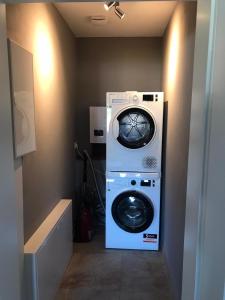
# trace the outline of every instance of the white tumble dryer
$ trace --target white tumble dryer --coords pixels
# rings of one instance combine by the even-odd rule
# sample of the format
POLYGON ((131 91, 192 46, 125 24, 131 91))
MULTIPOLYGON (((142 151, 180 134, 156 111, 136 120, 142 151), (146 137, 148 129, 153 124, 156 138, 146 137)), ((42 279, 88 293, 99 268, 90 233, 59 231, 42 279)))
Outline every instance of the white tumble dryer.
POLYGON ((115 92, 109 92, 107 95, 107 134, 106 141, 107 145, 106 162, 106 170, 111 171, 149 172, 161 172, 162 131, 163 125, 163 92, 123 92, 119 93, 115 92))
POLYGON ((160 205, 160 178, 158 173, 143 173, 107 172, 107 179, 106 186, 107 190, 106 195, 106 248, 130 249, 151 250, 158 250, 159 246, 160 205))

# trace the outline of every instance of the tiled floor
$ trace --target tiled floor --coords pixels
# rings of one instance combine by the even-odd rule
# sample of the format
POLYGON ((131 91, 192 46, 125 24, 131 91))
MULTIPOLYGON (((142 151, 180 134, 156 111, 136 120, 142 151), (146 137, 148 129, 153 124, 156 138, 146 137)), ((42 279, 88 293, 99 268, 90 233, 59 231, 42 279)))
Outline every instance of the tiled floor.
POLYGON ((55 300, 172 300, 169 286, 167 273, 161 253, 157 252, 138 251, 128 250, 110 250, 104 248, 104 234, 100 230, 95 236, 92 242, 75 244, 75 252, 63 278, 61 285, 55 300))

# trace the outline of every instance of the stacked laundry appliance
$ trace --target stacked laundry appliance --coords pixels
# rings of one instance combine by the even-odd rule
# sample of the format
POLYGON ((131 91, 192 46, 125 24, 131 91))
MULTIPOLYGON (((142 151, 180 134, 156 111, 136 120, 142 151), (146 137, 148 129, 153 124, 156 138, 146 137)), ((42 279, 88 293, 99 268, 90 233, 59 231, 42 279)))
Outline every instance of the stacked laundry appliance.
POLYGON ((160 202, 161 164, 162 142, 163 116, 163 92, 109 92, 107 95, 107 123, 106 146, 106 248, 158 250, 159 246, 160 202))

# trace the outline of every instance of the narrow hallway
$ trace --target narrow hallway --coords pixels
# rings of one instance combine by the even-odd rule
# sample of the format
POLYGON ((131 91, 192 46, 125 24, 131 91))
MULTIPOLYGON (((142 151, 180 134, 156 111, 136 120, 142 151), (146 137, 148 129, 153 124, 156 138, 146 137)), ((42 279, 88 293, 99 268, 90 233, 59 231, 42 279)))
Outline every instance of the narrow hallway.
POLYGON ((170 292, 168 275, 162 254, 158 252, 127 250, 110 250, 104 248, 104 234, 103 230, 99 230, 90 243, 83 243, 75 244, 75 249, 74 254, 65 273, 59 290, 55 300, 88 300, 90 299, 107 300, 173 300, 170 292))

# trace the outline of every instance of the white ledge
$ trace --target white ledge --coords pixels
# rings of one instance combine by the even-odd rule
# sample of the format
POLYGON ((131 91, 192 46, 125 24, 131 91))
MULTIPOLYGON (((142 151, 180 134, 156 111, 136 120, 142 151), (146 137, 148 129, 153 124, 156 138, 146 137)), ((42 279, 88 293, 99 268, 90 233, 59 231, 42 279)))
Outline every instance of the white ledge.
POLYGON ((72 199, 62 199, 55 207, 50 213, 31 237, 27 242, 24 247, 24 253, 27 254, 32 254, 36 253, 39 249, 45 242, 45 241, 50 233, 54 228, 59 220, 60 220, 64 213, 67 209, 72 203, 72 199))

